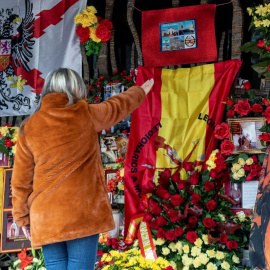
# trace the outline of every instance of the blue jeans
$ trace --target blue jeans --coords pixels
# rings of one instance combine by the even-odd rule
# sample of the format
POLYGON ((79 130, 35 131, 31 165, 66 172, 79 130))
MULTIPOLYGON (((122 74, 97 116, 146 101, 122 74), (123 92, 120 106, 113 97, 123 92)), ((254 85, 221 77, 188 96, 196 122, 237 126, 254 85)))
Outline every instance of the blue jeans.
POLYGON ((99 235, 97 234, 92 236, 81 238, 76 239, 68 241, 51 244, 42 246, 46 268, 48 270, 93 270, 95 265, 98 246, 99 235))

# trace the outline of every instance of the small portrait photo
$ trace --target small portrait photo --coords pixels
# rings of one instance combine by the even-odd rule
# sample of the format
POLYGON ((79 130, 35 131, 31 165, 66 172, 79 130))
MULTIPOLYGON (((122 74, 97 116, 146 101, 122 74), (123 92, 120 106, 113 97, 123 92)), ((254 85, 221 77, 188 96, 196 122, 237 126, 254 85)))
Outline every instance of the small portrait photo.
POLYGON ((235 183, 231 182, 230 185, 230 194, 229 194, 238 204, 231 207, 232 208, 242 208, 242 184, 240 183, 235 183))
POLYGON ((113 83, 105 85, 104 90, 104 101, 108 100, 109 98, 114 96, 124 91, 125 87, 120 83, 113 83))
POLYGON ((118 158, 118 153, 116 141, 116 137, 104 137, 104 138, 100 140, 101 154, 102 163, 105 164, 111 163, 115 163, 117 158, 118 158))
POLYGON ((128 144, 128 136, 126 135, 124 136, 118 136, 116 140, 117 147, 118 151, 118 156, 119 158, 123 158, 126 159, 127 150, 128 144))
POLYGON ((244 152, 253 153, 261 153, 261 149, 264 148, 259 139, 259 135, 262 133, 258 130, 264 125, 265 118, 239 118, 237 119, 229 119, 228 122, 231 132, 231 141, 233 141, 235 148, 234 153, 244 152))

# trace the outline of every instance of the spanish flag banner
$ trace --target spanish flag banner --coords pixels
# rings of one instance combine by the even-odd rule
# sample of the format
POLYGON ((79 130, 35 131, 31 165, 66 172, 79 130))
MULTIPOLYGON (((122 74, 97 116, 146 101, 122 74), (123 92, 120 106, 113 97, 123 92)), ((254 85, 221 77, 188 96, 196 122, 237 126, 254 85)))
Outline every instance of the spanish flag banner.
MULTIPOLYGON (((222 122, 225 105, 224 103, 228 96, 232 84, 241 64, 240 60, 231 60, 227 61, 188 68, 181 68, 174 70, 156 68, 138 67, 137 84, 142 85, 146 80, 154 78, 154 85, 151 91, 147 96, 143 104, 133 113, 129 143, 125 167, 125 234, 127 234, 130 221, 135 215, 140 213, 138 206, 142 198, 142 194, 147 193, 147 182, 156 178, 159 169, 167 168, 178 169, 183 160, 187 160, 201 164, 216 146, 217 142, 214 138, 213 133, 216 125, 222 122)), ((186 178, 182 169, 181 173, 182 179, 186 178)))

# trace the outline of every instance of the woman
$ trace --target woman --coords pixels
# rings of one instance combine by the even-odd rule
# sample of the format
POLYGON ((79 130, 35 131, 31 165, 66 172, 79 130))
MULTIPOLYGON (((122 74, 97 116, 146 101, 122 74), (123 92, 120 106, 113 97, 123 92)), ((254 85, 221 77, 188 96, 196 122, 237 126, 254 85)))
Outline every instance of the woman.
POLYGON ((94 269, 99 233, 111 230, 115 227, 106 187, 101 159, 97 133, 114 125, 125 118, 141 104, 153 85, 153 80, 147 82, 140 87, 135 86, 101 104, 88 105, 84 99, 87 97, 87 90, 81 77, 73 70, 61 68, 50 73, 46 78, 39 107, 29 120, 22 124, 20 130, 12 179, 13 209, 13 216, 15 220, 29 238, 34 247, 42 246, 47 270, 56 270, 94 269))

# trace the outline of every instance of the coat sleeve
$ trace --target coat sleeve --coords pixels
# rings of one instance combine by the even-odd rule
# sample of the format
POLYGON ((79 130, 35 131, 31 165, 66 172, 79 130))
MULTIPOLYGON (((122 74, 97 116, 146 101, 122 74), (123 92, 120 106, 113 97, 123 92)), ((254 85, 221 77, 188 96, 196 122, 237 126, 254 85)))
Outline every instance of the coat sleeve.
POLYGON ((133 86, 126 91, 111 98, 106 101, 99 104, 93 104, 89 105, 89 111, 92 116, 92 120, 96 129, 98 132, 102 130, 107 129, 116 124, 133 112, 137 108, 141 105, 145 98, 145 92, 141 87, 137 86, 133 86))
POLYGON ((17 143, 15 159, 14 167, 11 181, 12 191, 12 201, 13 207, 12 211, 13 217, 19 227, 30 225, 29 211, 28 204, 27 205, 29 195, 32 193, 33 189, 34 162, 33 156, 26 143, 24 135, 19 135, 17 143))

